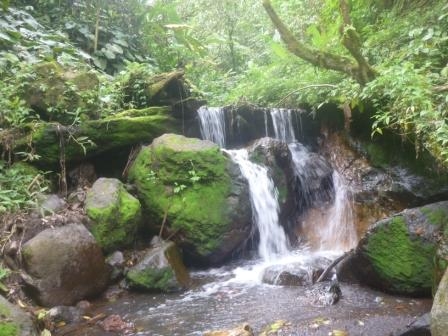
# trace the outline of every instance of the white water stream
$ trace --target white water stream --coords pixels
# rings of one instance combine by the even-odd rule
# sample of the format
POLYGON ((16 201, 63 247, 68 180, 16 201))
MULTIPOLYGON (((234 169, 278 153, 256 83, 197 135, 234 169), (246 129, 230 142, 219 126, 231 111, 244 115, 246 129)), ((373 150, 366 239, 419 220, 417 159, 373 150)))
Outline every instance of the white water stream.
POLYGON ((249 161, 248 153, 246 149, 239 150, 225 150, 230 156, 239 166, 243 175, 247 180, 249 185, 253 215, 253 222, 256 223, 259 233, 259 242, 258 251, 261 258, 265 261, 273 261, 287 254, 289 250, 287 238, 283 228, 279 224, 279 207, 277 197, 278 193, 271 178, 269 177, 267 168, 249 161))
MULTIPOLYGON (((261 260, 256 263, 234 269, 230 282, 259 283, 265 268, 271 265, 288 264, 292 263, 306 267, 308 263, 317 256, 335 256, 354 246, 356 239, 349 195, 339 174, 334 170, 333 175, 333 188, 326 192, 335 192, 330 198, 334 200, 333 204, 325 209, 322 223, 313 227, 313 223, 305 223, 309 233, 319 238, 319 244, 311 254, 310 249, 292 251, 287 236, 279 220, 279 206, 277 198, 277 190, 268 172, 267 168, 250 161, 246 148, 237 150, 224 150, 240 168, 249 185, 253 216, 253 222, 259 233, 258 253, 261 260)), ((317 164, 307 166, 307 161, 315 159, 306 147, 297 142, 293 125, 293 112, 288 109, 271 109, 265 112, 264 121, 265 133, 268 134, 268 121, 271 120, 275 138, 287 143, 292 156, 293 169, 301 185, 300 195, 307 207, 311 207, 322 195, 316 194, 314 184, 319 173, 318 169, 325 169, 317 164)), ((225 148, 226 141, 225 132, 226 128, 224 110, 220 108, 202 107, 198 112, 201 128, 202 137, 212 141, 225 148)))

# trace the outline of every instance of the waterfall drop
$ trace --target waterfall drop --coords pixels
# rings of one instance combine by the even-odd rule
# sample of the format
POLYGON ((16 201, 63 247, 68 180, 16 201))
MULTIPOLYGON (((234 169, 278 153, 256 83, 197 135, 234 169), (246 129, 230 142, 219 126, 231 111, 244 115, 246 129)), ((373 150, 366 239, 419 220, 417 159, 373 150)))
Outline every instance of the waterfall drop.
POLYGON ((201 134, 203 138, 211 141, 217 144, 222 148, 225 148, 226 143, 225 130, 225 123, 224 112, 222 108, 218 107, 209 107, 203 106, 198 109, 198 114, 200 121, 200 128, 201 134))
POLYGON ((260 165, 254 163, 249 160, 247 149, 242 149, 238 150, 225 150, 239 166, 243 175, 247 180, 249 184, 253 214, 253 222, 256 224, 259 231, 259 244, 258 249, 260 257, 265 261, 272 261, 283 255, 287 254, 289 250, 288 245, 288 240, 283 229, 279 224, 279 208, 277 198, 277 191, 272 180, 269 176, 266 168, 260 165))

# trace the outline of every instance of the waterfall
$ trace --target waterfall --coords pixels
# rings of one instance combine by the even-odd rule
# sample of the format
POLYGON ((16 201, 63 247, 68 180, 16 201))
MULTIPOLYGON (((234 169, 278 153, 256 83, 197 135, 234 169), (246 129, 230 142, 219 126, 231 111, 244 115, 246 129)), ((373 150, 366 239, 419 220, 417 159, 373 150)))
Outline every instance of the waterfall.
MULTIPOLYGON (((306 211, 305 218, 302 224, 302 230, 308 240, 317 240, 316 249, 343 251, 355 246, 357 239, 353 221, 352 206, 348 191, 345 186, 343 179, 336 171, 332 171, 328 164, 321 156, 311 152, 303 145, 297 142, 293 125, 293 111, 289 109, 274 108, 264 111, 264 132, 268 135, 268 119, 271 118, 275 137, 287 143, 292 157, 293 170, 301 185, 298 191, 299 207, 299 212, 306 211), (321 186, 322 176, 328 176, 328 186, 321 186), (326 204, 332 200, 332 205, 326 204)), ((257 226, 260 234, 259 255, 266 260, 271 260, 277 256, 288 252, 288 242, 285 232, 278 222, 279 210, 275 186, 269 176, 266 168, 249 161, 247 150, 227 150, 226 151, 239 166, 244 176, 248 181, 250 189, 253 212, 253 221, 257 226)), ((213 141, 224 149, 226 142, 224 112, 222 108, 212 107, 201 107, 198 111, 201 127, 201 134, 203 138, 213 141)))
POLYGON ((253 222, 256 224, 259 231, 259 244, 258 251, 262 259, 266 261, 271 261, 276 259, 280 256, 288 253, 288 240, 283 229, 279 224, 279 207, 277 199, 277 191, 272 180, 269 176, 266 168, 260 165, 254 163, 249 160, 247 149, 241 149, 239 150, 225 150, 239 166, 243 175, 247 180, 249 185, 253 215, 253 222))
POLYGON ((209 107, 203 106, 198 109, 198 114, 200 121, 200 126, 201 136, 205 139, 209 140, 217 144, 222 148, 225 148, 226 143, 225 130, 225 125, 224 110, 219 107, 209 107))
POLYGON ((353 216, 351 200, 347 188, 341 175, 336 170, 332 173, 335 196, 334 197, 334 202, 327 214, 328 217, 327 224, 320 233, 322 238, 320 248, 327 250, 346 251, 355 246, 357 242, 357 234, 353 224, 354 220, 353 216))
POLYGON ((271 115, 275 136, 274 137, 287 143, 295 142, 296 140, 292 120, 292 112, 290 109, 274 108, 271 111, 271 115))

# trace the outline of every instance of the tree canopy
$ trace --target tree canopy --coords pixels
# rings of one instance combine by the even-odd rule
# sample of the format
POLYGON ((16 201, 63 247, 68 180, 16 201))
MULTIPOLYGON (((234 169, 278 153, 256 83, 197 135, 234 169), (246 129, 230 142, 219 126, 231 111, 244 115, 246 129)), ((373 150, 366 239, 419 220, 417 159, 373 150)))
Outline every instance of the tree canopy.
MULTIPOLYGON (((30 74, 28 65, 43 60, 82 64, 94 68, 108 76, 125 77, 127 69, 144 66, 146 71, 153 72, 183 69, 191 83, 210 104, 227 104, 242 100, 264 105, 291 107, 307 106, 316 111, 326 102, 361 110, 368 106, 373 106, 372 135, 380 136, 384 129, 390 129, 416 144, 417 151, 426 149, 444 165, 448 165, 448 95, 448 4, 439 0, 369 0, 365 1, 343 0, 226 0, 220 1, 198 0, 112 0, 29 0, 3 1, 0 24, 0 72, 3 78, 0 90, 0 101, 4 109, 0 118, 1 127, 8 127, 26 120, 33 115, 14 94, 30 74)), ((113 84, 102 85, 103 94, 117 101, 113 84)), ((104 105, 114 110, 110 99, 104 105)))

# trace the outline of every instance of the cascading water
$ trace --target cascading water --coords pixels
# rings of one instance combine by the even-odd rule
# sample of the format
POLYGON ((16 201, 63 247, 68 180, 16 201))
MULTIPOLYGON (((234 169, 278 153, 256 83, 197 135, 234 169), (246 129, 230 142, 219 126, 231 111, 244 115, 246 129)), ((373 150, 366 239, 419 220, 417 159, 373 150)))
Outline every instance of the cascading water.
MULTIPOLYGON (((315 185, 318 178, 328 166, 322 157, 310 152, 303 144, 297 143, 292 119, 293 114, 291 109, 275 108, 264 111, 264 124, 266 136, 268 132, 268 112, 271 119, 275 138, 287 142, 291 153, 294 172, 300 186, 298 198, 300 202, 301 211, 314 207, 323 201, 333 200, 332 205, 324 209, 318 221, 318 226, 314 217, 313 223, 309 223, 311 216, 303 222, 304 229, 302 231, 319 240, 315 247, 319 250, 331 250, 341 252, 355 246, 357 239, 353 219, 349 194, 340 175, 334 170, 331 177, 333 187, 321 188, 315 185), (309 160, 313 160, 313 165, 308 164, 309 160)), ((267 169, 249 161, 246 149, 227 151, 240 168, 243 174, 249 183, 255 223, 260 233, 259 255, 265 260, 272 260, 277 256, 286 254, 288 247, 286 235, 278 220, 278 205, 275 188, 267 173, 267 169)), ((224 113, 221 108, 209 107, 201 107, 198 112, 200 120, 202 137, 212 141, 225 148, 225 122, 224 113)))
POLYGON ((268 170, 264 167, 254 163, 249 160, 248 153, 244 148, 239 150, 225 150, 230 156, 239 166, 243 175, 247 180, 249 184, 253 214, 253 220, 259 231, 259 244, 258 249, 260 257, 266 261, 271 261, 276 259, 280 256, 287 254, 288 250, 288 240, 283 229, 279 224, 279 208, 277 198, 277 191, 272 180, 268 175, 268 170))
POLYGON ((224 112, 222 108, 218 107, 209 107, 203 106, 198 109, 198 114, 200 121, 200 128, 201 134, 203 138, 211 141, 217 144, 222 148, 225 148, 226 143, 225 132, 225 125, 224 112))

